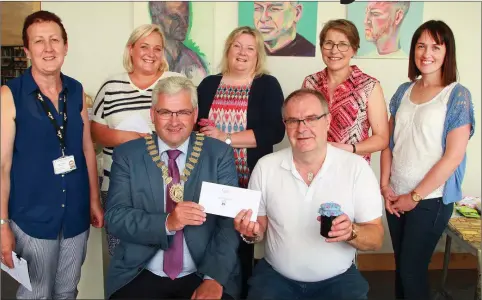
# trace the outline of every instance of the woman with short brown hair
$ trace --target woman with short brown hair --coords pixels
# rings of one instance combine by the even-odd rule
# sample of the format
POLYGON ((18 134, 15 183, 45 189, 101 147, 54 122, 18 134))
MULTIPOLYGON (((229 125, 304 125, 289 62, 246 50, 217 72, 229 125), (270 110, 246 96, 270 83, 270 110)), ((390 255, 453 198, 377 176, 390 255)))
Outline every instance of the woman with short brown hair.
POLYGON ((81 268, 86 256, 90 225, 100 228, 104 222, 103 211, 100 204, 95 154, 91 136, 86 102, 82 84, 61 71, 68 48, 67 34, 60 18, 49 11, 38 11, 25 18, 23 29, 24 50, 32 65, 20 76, 10 80, 1 89, 1 158, 1 260, 10 269, 17 265, 17 258, 12 255, 13 251, 27 261, 32 290, 20 285, 17 292, 17 299, 74 299, 77 295, 77 286, 80 280, 81 268))
POLYGON ((355 65, 350 65, 350 60, 356 53, 360 44, 360 40, 357 29, 353 23, 344 19, 327 21, 320 33, 320 45, 323 61, 327 67, 323 70, 308 76, 304 79, 302 87, 317 90, 326 98, 329 104, 332 120, 328 134, 328 140, 331 145, 362 156, 369 162, 371 153, 383 150, 388 144, 388 119, 385 101, 379 81, 363 72, 355 65), (372 135, 368 136, 371 127, 372 135))

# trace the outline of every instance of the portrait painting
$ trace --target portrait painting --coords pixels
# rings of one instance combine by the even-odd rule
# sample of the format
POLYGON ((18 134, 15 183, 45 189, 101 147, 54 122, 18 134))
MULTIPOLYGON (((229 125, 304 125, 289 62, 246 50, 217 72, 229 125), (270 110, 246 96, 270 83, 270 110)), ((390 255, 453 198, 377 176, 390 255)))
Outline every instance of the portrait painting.
POLYGON ((318 2, 301 2, 297 1, 277 2, 253 1, 255 2, 239 2, 238 7, 238 26, 249 26, 258 29, 263 38, 266 52, 268 56, 285 56, 314 57, 316 50, 317 6, 318 8, 318 2))
POLYGON ((354 2, 347 6, 347 18, 355 24, 358 30, 360 37, 360 49, 357 51, 356 58, 381 58, 404 59, 408 58, 410 47, 411 39, 415 31, 423 22, 423 2, 395 1, 391 2, 385 1, 369 1, 367 2, 354 2))
POLYGON ((152 1, 148 2, 134 2, 134 27, 144 24, 150 23, 159 25, 165 37, 166 41, 164 48, 164 53, 169 65, 169 71, 181 73, 188 77, 197 85, 210 73, 210 62, 213 56, 214 38, 214 3, 206 2, 195 2, 152 1))

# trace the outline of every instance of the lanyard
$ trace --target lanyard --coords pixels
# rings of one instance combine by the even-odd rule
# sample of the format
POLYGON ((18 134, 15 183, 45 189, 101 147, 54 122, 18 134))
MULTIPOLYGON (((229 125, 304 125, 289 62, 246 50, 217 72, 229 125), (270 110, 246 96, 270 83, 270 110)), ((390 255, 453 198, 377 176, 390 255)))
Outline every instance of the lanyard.
POLYGON ((37 93, 37 97, 40 101, 45 112, 47 116, 56 130, 56 136, 58 137, 62 153, 62 156, 65 156, 65 136, 67 121, 67 106, 66 97, 65 95, 59 96, 59 114, 61 114, 62 116, 62 111, 60 111, 60 103, 63 102, 63 126, 59 126, 55 120, 51 111, 47 104, 40 93, 37 93))

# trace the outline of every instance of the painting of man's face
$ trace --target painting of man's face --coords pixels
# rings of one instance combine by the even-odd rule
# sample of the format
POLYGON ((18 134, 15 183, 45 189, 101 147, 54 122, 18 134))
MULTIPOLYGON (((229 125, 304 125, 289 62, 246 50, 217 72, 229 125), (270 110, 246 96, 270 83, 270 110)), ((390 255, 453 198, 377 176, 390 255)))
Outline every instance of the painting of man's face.
POLYGON ((277 39, 281 36, 288 34, 290 29, 295 26, 301 16, 301 6, 288 2, 254 2, 254 23, 256 27, 262 34, 264 41, 269 41, 277 39))
POLYGON ((375 42, 381 38, 389 36, 393 34, 397 25, 395 21, 395 10, 394 3, 386 2, 382 2, 372 1, 367 4, 364 25, 365 23, 365 37, 367 41, 371 42, 375 42))
POLYGON ((152 5, 157 5, 161 6, 158 8, 161 13, 154 17, 153 14, 153 23, 159 24, 163 30, 165 34, 167 39, 172 39, 180 41, 185 41, 189 25, 189 2, 152 2, 151 5, 151 10, 153 9, 152 5))
POLYGON ((355 57, 360 58, 385 58, 404 59, 408 57, 412 35, 423 20, 423 2, 397 1, 390 2, 386 1, 369 1, 365 2, 357 1, 347 6, 347 19, 354 23, 359 32, 360 38, 360 46, 355 57))

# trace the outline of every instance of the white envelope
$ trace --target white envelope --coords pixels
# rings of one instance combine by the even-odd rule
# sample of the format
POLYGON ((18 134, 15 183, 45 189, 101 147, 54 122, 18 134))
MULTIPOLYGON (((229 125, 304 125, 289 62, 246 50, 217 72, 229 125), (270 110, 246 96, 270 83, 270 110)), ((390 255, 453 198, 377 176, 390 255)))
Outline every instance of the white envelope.
POLYGON ((12 252, 12 257, 14 265, 13 269, 8 268, 7 266, 2 263, 1 264, 1 269, 7 273, 13 278, 21 284, 30 291, 32 291, 32 288, 29 276, 28 267, 27 261, 24 259, 18 256, 17 255, 13 250, 12 252))
POLYGON ((252 209, 251 221, 256 221, 258 213, 261 196, 261 192, 257 191, 218 184, 203 181, 200 194, 199 204, 204 207, 206 213, 223 216, 234 218, 242 210, 252 209))
POLYGON ((152 132, 149 126, 145 120, 144 120, 140 114, 136 113, 123 120, 122 122, 115 127, 115 129, 128 131, 132 131, 140 133, 150 133, 152 132))

